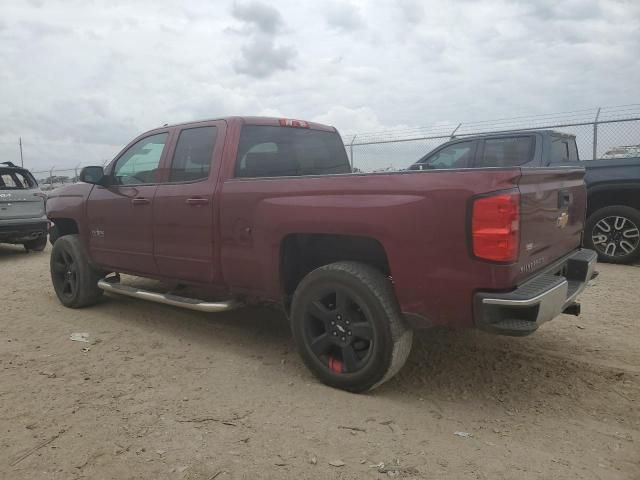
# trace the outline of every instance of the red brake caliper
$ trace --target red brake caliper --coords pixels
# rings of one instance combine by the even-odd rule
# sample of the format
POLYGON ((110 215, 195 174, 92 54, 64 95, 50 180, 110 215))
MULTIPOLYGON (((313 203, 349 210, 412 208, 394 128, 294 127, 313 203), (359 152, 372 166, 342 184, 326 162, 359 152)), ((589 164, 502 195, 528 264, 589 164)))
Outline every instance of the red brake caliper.
POLYGON ((329 368, 334 372, 339 373, 343 373, 343 365, 341 361, 335 358, 331 357, 329 357, 329 368))

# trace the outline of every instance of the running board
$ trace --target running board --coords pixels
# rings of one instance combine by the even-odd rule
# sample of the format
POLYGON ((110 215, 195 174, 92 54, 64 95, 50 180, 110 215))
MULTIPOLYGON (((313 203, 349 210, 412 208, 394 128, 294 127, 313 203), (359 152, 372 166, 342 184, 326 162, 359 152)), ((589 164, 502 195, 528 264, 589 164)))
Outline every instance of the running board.
POLYGON ((207 302, 197 299, 183 297, 167 293, 165 294, 154 292, 120 284, 117 280, 113 280, 104 278, 98 281, 97 286, 104 291, 136 298, 154 302, 202 312, 222 312, 232 310, 243 305, 235 300, 230 300, 222 302, 207 302))

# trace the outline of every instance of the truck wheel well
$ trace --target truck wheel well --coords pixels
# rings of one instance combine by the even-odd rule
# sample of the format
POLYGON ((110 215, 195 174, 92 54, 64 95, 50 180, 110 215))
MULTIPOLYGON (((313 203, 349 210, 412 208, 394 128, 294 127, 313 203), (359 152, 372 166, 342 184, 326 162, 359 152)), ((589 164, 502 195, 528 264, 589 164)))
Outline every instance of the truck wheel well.
POLYGON ((284 296, 285 306, 288 310, 292 296, 299 282, 310 272, 321 266, 340 261, 356 261, 368 264, 380 271, 385 275, 390 275, 390 270, 386 252, 380 242, 370 237, 343 235, 321 234, 291 234, 284 239, 281 245, 281 284, 284 296))
POLYGON ((53 222, 57 231, 57 238, 67 235, 74 234, 78 234, 79 232, 77 224, 74 219, 63 218, 58 219, 52 219, 53 222))
POLYGON ((640 210, 640 188, 630 188, 620 189, 613 187, 612 189, 602 190, 593 193, 588 196, 588 205, 587 216, 604 207, 614 205, 625 205, 640 210))

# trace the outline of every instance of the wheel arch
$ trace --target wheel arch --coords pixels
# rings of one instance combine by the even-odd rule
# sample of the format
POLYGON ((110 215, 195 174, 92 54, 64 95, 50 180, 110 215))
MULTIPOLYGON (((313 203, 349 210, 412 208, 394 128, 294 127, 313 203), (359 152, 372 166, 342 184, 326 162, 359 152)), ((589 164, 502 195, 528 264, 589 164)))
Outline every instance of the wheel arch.
MULTIPOLYGON (((54 243, 57 238, 68 235, 75 234, 79 234, 79 228, 78 224, 75 219, 69 218, 63 218, 65 217, 57 218, 54 217, 49 219, 54 223, 55 233, 55 238, 51 238, 51 242, 54 243)), ((53 232, 51 236, 53 237, 53 232)))
POLYGON ((386 276, 390 276, 391 272, 387 253, 382 243, 373 237, 342 234, 316 234, 292 233, 285 236, 280 243, 280 283, 285 309, 289 310, 292 297, 298 284, 308 273, 322 266, 341 261, 357 261, 371 266, 386 276))
POLYGON ((631 207, 640 211, 640 183, 624 183, 620 184, 598 184, 589 188, 588 193, 587 218, 600 209, 608 206, 621 205, 631 207))

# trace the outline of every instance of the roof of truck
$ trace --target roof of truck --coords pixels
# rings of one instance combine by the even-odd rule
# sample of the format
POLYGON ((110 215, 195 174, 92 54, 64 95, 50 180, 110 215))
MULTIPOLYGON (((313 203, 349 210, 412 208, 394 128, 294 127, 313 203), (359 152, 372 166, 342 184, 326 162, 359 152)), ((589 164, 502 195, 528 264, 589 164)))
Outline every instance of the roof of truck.
POLYGON ((530 130, 517 130, 497 132, 489 132, 485 134, 478 134, 467 136, 462 136, 454 137, 454 139, 473 139, 495 137, 515 136, 529 134, 527 135, 536 134, 558 136, 562 137, 575 138, 575 134, 570 134, 549 129, 534 129, 530 130))
POLYGON ((312 129, 336 132, 337 131, 335 127, 323 124, 290 117, 277 117, 255 116, 228 116, 224 117, 219 117, 179 123, 173 124, 167 124, 163 127, 175 127, 199 124, 205 122, 216 121, 239 122, 245 124, 251 125, 282 126, 280 121, 289 121, 302 122, 308 125, 312 129))

